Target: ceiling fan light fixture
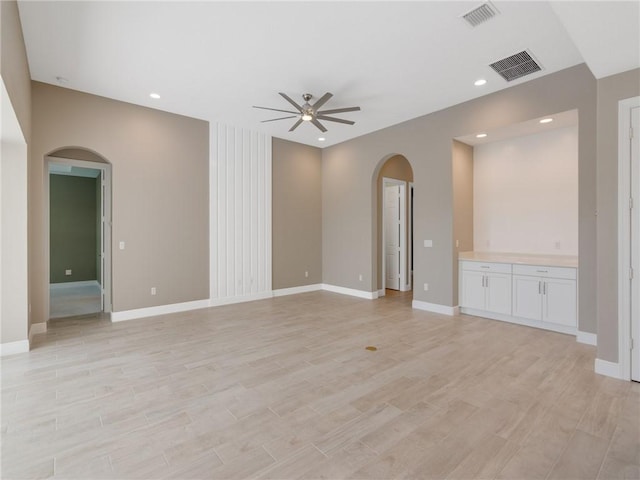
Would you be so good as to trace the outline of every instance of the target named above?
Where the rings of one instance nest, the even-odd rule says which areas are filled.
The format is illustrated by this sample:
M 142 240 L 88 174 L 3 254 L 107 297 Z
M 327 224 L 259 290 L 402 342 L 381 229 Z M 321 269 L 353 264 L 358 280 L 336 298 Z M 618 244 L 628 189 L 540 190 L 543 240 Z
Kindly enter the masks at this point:
M 304 112 L 302 115 L 301 119 L 304 121 L 311 121 L 313 118 L 312 114 L 308 112 Z

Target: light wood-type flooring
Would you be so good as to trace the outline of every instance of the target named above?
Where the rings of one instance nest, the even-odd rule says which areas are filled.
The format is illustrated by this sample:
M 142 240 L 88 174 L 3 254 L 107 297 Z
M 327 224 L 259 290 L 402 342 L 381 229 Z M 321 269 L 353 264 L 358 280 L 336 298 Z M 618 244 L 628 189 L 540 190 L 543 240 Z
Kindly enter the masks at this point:
M 470 316 L 451 317 L 412 310 L 409 301 L 360 299 L 324 292 L 310 293 L 113 324 L 96 316 L 52 321 L 48 333 L 39 336 L 31 353 L 2 358 L 2 478 L 172 478 L 176 479 L 321 478 L 575 479 L 640 477 L 640 385 L 594 374 L 595 347 L 577 344 L 574 337 Z

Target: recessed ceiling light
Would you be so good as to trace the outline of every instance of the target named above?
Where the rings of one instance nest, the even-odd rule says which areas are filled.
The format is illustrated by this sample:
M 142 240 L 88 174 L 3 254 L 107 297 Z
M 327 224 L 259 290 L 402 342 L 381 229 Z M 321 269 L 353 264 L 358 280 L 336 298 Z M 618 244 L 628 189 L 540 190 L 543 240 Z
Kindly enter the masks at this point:
M 325 137 L 319 137 L 318 140 L 319 141 L 321 142 L 325 141 Z
M 542 124 L 553 122 L 553 118 L 544 118 L 546 119 L 542 119 L 538 122 Z
M 474 82 L 475 87 L 476 86 L 481 86 L 486 84 L 488 82 L 484 79 L 479 79 Z
M 161 98 L 159 94 L 157 93 L 151 93 L 149 96 L 154 99 L 159 99 Z
M 477 138 L 483 138 L 487 137 L 487 134 L 485 133 L 479 133 L 481 134 L 477 134 L 476 137 Z

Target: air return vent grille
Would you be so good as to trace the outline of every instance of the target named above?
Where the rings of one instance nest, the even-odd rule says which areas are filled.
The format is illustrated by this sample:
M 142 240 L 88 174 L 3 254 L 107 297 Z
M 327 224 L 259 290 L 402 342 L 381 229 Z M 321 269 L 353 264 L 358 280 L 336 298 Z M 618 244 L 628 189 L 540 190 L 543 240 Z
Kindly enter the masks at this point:
M 541 67 L 526 50 L 518 53 L 498 61 L 490 64 L 490 67 L 506 80 L 509 82 L 541 70 Z
M 484 22 L 492 18 L 498 14 L 498 10 L 489 2 L 487 2 L 474 9 L 462 15 L 462 18 L 468 22 L 473 28 Z

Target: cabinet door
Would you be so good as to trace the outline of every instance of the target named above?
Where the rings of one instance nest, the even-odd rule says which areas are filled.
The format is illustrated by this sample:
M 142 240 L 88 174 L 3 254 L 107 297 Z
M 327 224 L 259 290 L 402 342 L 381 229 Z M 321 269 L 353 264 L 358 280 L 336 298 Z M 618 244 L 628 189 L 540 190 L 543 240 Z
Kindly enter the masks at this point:
M 564 279 L 549 279 L 545 279 L 543 302 L 543 315 L 542 320 L 545 322 L 575 327 L 577 322 L 576 289 L 576 281 Z
M 485 291 L 483 278 L 485 273 L 472 271 L 462 271 L 462 299 L 461 306 L 464 307 L 485 310 Z
M 513 316 L 534 320 L 542 320 L 542 283 L 543 279 L 536 277 L 513 275 Z
M 507 274 L 490 273 L 486 275 L 485 285 L 486 289 L 486 310 L 497 313 L 511 315 L 512 299 L 511 291 L 512 287 L 511 275 Z

